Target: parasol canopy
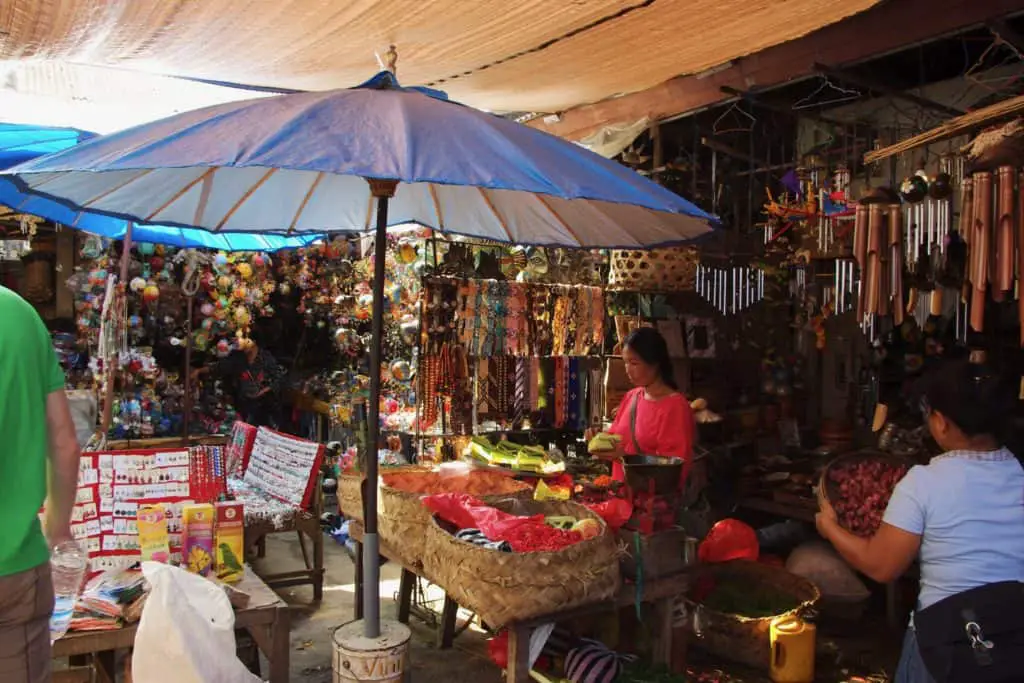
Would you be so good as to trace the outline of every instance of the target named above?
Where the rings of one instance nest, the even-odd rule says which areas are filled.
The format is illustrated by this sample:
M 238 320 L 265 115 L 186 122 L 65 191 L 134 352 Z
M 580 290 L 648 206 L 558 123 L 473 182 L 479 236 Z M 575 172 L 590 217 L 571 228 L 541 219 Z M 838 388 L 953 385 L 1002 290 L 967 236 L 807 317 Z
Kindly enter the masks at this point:
M 636 248 L 683 242 L 709 232 L 713 218 L 683 198 L 615 162 L 600 157 L 579 146 L 520 124 L 448 101 L 439 91 L 400 87 L 391 73 L 383 72 L 358 88 L 253 99 L 200 109 L 91 140 L 70 149 L 8 169 L 21 190 L 59 200 L 70 207 L 142 223 L 204 228 L 216 232 L 294 233 L 373 230 L 373 197 L 366 179 L 401 180 L 389 208 L 389 224 L 416 223 L 441 231 L 506 242 L 547 246 Z

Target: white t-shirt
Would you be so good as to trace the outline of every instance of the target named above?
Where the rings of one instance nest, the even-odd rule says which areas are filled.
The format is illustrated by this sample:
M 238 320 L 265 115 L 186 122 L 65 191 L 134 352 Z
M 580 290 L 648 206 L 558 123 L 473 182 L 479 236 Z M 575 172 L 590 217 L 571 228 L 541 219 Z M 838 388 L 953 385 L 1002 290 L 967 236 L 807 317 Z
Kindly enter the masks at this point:
M 933 458 L 927 466 L 914 466 L 896 487 L 883 518 L 886 523 L 922 537 L 920 556 L 921 577 L 918 609 L 923 609 L 946 597 L 989 583 L 1013 580 L 1024 581 L 1024 469 L 1009 452 L 1004 449 L 993 453 L 952 452 Z

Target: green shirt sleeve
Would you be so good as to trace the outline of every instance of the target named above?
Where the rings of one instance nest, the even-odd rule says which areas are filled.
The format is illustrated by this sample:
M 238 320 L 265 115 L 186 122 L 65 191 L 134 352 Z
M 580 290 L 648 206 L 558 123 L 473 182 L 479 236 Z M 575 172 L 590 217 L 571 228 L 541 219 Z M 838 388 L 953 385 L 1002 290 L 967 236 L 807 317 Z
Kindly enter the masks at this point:
M 39 377 L 43 379 L 46 395 L 65 388 L 65 376 L 56 354 L 50 334 L 42 320 L 36 317 L 37 332 L 41 351 L 40 359 L 41 364 Z

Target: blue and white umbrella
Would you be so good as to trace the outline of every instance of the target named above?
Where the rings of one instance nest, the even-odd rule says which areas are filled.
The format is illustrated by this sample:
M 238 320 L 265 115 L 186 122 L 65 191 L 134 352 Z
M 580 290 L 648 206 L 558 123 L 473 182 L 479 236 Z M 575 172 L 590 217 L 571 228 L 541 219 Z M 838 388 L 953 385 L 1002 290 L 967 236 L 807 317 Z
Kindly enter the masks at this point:
M 620 165 L 546 133 L 449 101 L 443 93 L 420 88 L 402 88 L 391 72 L 382 72 L 361 86 L 346 90 L 292 94 L 220 105 L 185 113 L 85 142 L 77 147 L 8 170 L 21 190 L 61 202 L 72 208 L 140 222 L 227 232 L 281 233 L 286 234 L 376 231 L 368 437 L 364 487 L 364 624 L 367 637 L 379 636 L 379 580 L 376 487 L 386 228 L 395 224 L 418 223 L 442 232 L 525 245 L 640 248 L 686 242 L 710 231 L 714 218 L 684 199 Z
M 288 236 L 235 233 L 215 234 L 202 229 L 147 225 L 133 225 L 132 238 L 136 241 L 155 243 L 178 247 L 207 248 L 228 251 L 274 251 L 305 246 L 320 237 L 310 234 Z M 124 239 L 127 235 L 129 222 L 119 218 L 74 210 L 65 204 L 40 196 L 22 192 L 10 178 L 1 178 L 0 183 L 0 203 L 22 213 L 36 215 L 61 224 L 112 239 Z M 94 133 L 72 128 L 43 127 L 29 124 L 0 123 L 0 170 L 23 162 L 70 148 L 94 137 Z

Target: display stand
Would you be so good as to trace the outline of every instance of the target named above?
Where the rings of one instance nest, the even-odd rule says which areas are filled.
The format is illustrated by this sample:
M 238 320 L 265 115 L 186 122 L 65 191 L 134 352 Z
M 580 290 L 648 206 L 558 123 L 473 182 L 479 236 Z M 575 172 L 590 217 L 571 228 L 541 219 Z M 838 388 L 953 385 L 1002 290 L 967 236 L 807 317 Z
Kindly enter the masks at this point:
M 324 559 L 324 540 L 320 525 L 323 508 L 320 477 L 319 473 L 324 454 L 322 445 L 275 432 L 264 427 L 259 429 L 248 459 L 243 481 L 246 485 L 260 491 L 290 507 L 290 514 L 279 521 L 260 514 L 246 505 L 245 541 L 247 548 L 255 548 L 257 557 L 265 557 L 267 535 L 281 533 L 297 533 L 305 567 L 301 569 L 264 575 L 263 579 L 272 589 L 312 584 L 314 601 L 319 602 L 323 595 Z
M 266 678 L 272 683 L 285 683 L 289 682 L 290 636 L 289 611 L 287 604 L 269 588 L 250 568 L 236 588 L 250 596 L 247 607 L 237 609 L 235 615 L 235 627 L 248 633 L 267 660 L 269 667 Z M 130 681 L 130 677 L 118 678 L 115 666 L 118 652 L 133 649 L 137 626 L 133 624 L 116 630 L 88 632 L 71 632 L 54 643 L 52 653 L 53 658 L 86 659 L 88 666 L 75 666 L 65 671 L 54 672 L 53 683 L 65 683 L 94 680 L 101 683 L 113 683 L 118 680 Z

